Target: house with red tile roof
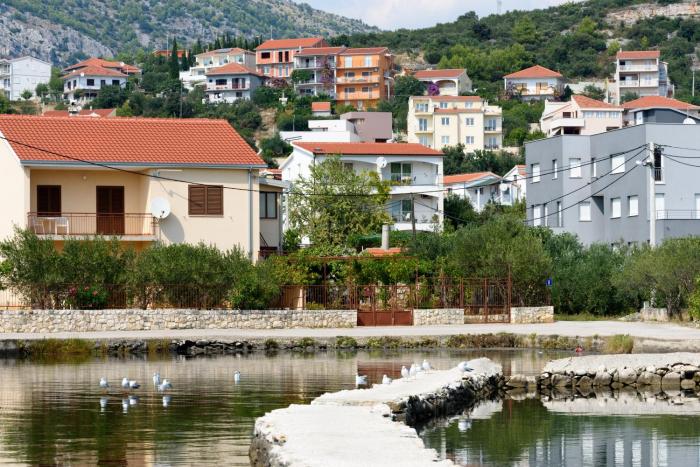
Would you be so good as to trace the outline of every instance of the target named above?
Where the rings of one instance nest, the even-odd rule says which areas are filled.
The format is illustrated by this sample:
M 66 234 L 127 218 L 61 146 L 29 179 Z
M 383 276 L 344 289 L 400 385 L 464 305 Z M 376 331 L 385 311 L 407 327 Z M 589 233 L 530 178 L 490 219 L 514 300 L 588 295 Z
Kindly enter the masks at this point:
M 621 51 L 616 54 L 616 68 L 610 92 L 610 101 L 615 104 L 619 104 L 626 100 L 631 100 L 638 97 L 652 96 L 673 97 L 675 88 L 668 75 L 668 64 L 660 59 L 660 52 L 656 50 L 636 51 Z
M 124 87 L 129 76 L 140 74 L 141 70 L 134 66 L 122 62 L 110 61 L 94 57 L 92 57 L 63 69 L 64 97 L 73 105 L 81 107 L 87 104 L 95 98 L 104 86 L 115 86 Z
M 623 124 L 622 114 L 624 108 L 601 101 L 595 100 L 583 95 L 573 95 L 569 102 L 546 101 L 544 110 L 540 120 L 541 131 L 548 137 L 565 134 L 591 135 L 608 131 L 615 129 L 622 128 Z
M 404 143 L 330 142 L 305 142 L 292 142 L 293 152 L 281 165 L 282 179 L 291 183 L 292 188 L 297 179 L 310 176 L 310 167 L 315 163 L 319 163 L 330 157 L 339 156 L 347 168 L 356 172 L 376 172 L 382 180 L 392 181 L 391 198 L 386 207 L 394 222 L 394 230 L 412 230 L 412 215 L 415 215 L 416 230 L 431 231 L 442 226 L 444 191 L 442 187 L 443 167 L 443 153 L 418 144 Z M 415 207 L 411 204 L 415 199 Z
M 502 181 L 505 185 L 504 189 L 501 189 L 501 203 L 509 205 L 524 200 L 526 196 L 527 176 L 526 165 L 522 164 L 516 165 L 502 177 Z
M 622 108 L 624 109 L 623 118 L 625 125 L 636 125 L 646 123 L 684 123 L 684 121 L 693 121 L 700 124 L 700 107 L 695 105 L 671 98 L 659 96 L 645 96 L 622 104 Z
M 426 84 L 426 94 L 428 94 L 427 87 L 433 84 L 437 86 L 438 94 L 442 96 L 458 96 L 463 93 L 472 92 L 472 82 L 468 75 L 466 69 L 429 69 L 416 71 L 413 75 L 415 78 Z
M 340 45 L 340 47 L 312 47 L 303 49 L 295 55 L 294 64 L 294 69 L 302 71 L 308 75 L 307 79 L 297 81 L 294 83 L 295 89 L 300 95 L 321 96 L 327 96 L 334 100 L 336 96 L 336 70 L 339 59 L 339 54 L 348 48 Z
M 316 117 L 330 117 L 332 114 L 332 109 L 331 102 L 327 101 L 316 101 L 311 103 L 311 107 L 312 115 Z
M 552 99 L 558 97 L 563 92 L 565 79 L 562 74 L 539 65 L 536 65 L 504 76 L 504 86 L 506 95 L 524 100 L 535 100 Z
M 264 84 L 265 77 L 253 69 L 238 63 L 230 63 L 220 67 L 210 69 L 206 74 L 206 95 L 209 102 L 214 103 L 232 103 L 239 100 L 250 100 L 255 90 Z
M 198 85 L 203 85 L 206 81 L 206 75 L 210 70 L 228 65 L 233 63 L 241 65 L 253 70 L 256 70 L 255 53 L 241 48 L 233 47 L 235 48 L 224 48 L 207 51 L 200 54 L 195 55 L 195 64 L 189 70 L 180 72 L 180 78 L 188 89 L 192 89 Z
M 476 172 L 451 175 L 443 177 L 445 193 L 448 196 L 455 196 L 468 199 L 477 212 L 481 212 L 488 203 L 497 203 L 500 199 L 500 193 L 501 177 L 491 172 Z
M 140 248 L 157 241 L 169 243 L 208 243 L 223 249 L 239 247 L 255 257 L 260 245 L 259 181 L 258 172 L 267 166 L 226 120 L 59 117 L 4 115 L 0 117 L 0 170 L 6 177 L 0 187 L 0 195 L 7 201 L 0 210 L 0 239 L 10 236 L 15 225 L 30 229 L 43 238 L 52 239 L 58 246 L 67 239 L 98 235 L 111 237 Z M 154 213 L 154 199 L 170 206 L 170 215 Z
M 310 38 L 272 39 L 264 42 L 256 48 L 256 64 L 258 73 L 269 77 L 276 78 L 289 79 L 294 68 L 294 58 L 296 54 L 307 48 L 316 47 L 327 47 L 328 45 L 322 37 L 312 37 Z
M 387 47 L 375 47 L 371 48 L 348 48 L 339 53 L 336 71 L 336 84 L 335 88 L 336 100 L 340 105 L 349 105 L 358 110 L 364 110 L 374 107 L 382 100 L 388 99 L 393 94 L 393 68 L 394 58 Z

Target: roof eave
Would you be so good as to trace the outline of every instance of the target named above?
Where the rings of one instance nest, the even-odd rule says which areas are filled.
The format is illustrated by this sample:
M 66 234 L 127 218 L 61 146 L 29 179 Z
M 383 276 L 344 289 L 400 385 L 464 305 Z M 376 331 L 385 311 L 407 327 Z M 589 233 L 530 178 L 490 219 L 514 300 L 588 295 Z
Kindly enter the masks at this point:
M 167 163 L 137 162 L 112 162 L 104 161 L 84 162 L 66 161 L 44 160 L 32 160 L 20 159 L 21 165 L 29 167 L 33 166 L 48 167 L 77 167 L 81 168 L 90 167 L 99 167 L 108 170 L 113 167 L 122 168 L 126 167 L 155 168 L 165 167 L 170 168 L 201 168 L 224 169 L 244 169 L 267 168 L 267 164 L 219 164 L 197 163 Z

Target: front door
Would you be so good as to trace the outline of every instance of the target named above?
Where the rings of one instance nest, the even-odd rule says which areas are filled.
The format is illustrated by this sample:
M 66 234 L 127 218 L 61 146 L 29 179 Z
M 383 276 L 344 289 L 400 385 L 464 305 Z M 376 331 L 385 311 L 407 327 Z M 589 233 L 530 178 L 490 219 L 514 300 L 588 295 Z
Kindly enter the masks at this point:
M 125 233 L 124 210 L 124 186 L 96 186 L 97 235 L 122 235 Z

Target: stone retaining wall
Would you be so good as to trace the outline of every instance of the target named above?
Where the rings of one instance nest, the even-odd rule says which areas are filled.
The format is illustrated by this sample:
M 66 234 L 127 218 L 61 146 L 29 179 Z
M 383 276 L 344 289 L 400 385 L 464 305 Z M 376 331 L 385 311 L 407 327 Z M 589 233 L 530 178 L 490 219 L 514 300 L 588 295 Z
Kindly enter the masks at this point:
M 670 317 L 666 308 L 656 308 L 646 307 L 641 309 L 639 314 L 642 321 L 655 321 L 666 322 L 670 321 Z
M 120 310 L 0 310 L 0 333 L 24 333 L 123 331 L 190 329 L 278 329 L 301 328 L 349 328 L 357 326 L 357 313 L 353 310 L 217 310 L 171 309 L 141 310 L 137 309 L 124 309 Z
M 541 306 L 537 307 L 511 307 L 511 317 L 510 322 L 514 324 L 553 323 L 554 321 L 554 306 Z
M 464 310 L 460 308 L 454 309 L 414 309 L 413 314 L 413 318 L 414 326 L 441 325 L 455 325 L 464 324 Z

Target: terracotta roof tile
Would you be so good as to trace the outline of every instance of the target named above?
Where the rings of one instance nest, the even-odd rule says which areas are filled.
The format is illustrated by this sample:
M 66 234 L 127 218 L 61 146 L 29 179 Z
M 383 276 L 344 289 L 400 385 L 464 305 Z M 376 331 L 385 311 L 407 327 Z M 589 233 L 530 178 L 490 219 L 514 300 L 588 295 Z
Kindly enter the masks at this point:
M 504 76 L 504 78 L 561 78 L 563 77 L 560 73 L 546 68 L 539 65 L 536 65 Z
M 109 109 L 83 109 L 78 112 L 75 116 L 86 117 L 109 117 L 114 116 L 116 109 L 113 108 Z M 71 116 L 69 111 L 55 110 L 50 110 L 43 113 L 42 116 L 47 117 L 67 117 Z
M 479 102 L 483 99 L 479 96 L 414 96 L 415 99 L 430 99 L 434 101 L 441 102 Z
M 64 80 L 77 76 L 85 75 L 86 76 L 93 76 L 116 77 L 120 77 L 125 78 L 128 76 L 118 71 L 98 66 L 91 65 L 86 67 L 77 69 L 69 73 L 63 77 Z
M 380 54 L 388 52 L 388 47 L 374 47 L 372 48 L 348 48 L 340 54 L 343 55 L 361 55 Z
M 345 50 L 347 47 L 310 47 L 304 49 L 300 52 L 295 55 L 298 56 L 305 56 L 328 55 L 335 55 Z
M 321 37 L 313 37 L 311 38 L 274 39 L 266 41 L 257 47 L 256 50 L 290 49 L 312 47 L 319 47 L 325 45 L 325 40 Z
M 209 70 L 206 74 L 206 76 L 215 75 L 221 75 L 244 74 L 250 74 L 258 76 L 264 76 L 256 71 L 237 63 L 231 63 Z
M 414 72 L 414 77 L 418 79 L 447 78 L 457 78 L 464 73 L 466 73 L 466 69 L 442 69 L 438 70 L 422 70 Z
M 657 50 L 652 50 L 648 51 L 618 51 L 616 57 L 619 59 L 655 59 L 660 57 L 660 52 Z
M 681 110 L 700 110 L 698 106 L 675 99 L 661 96 L 646 96 L 621 104 L 624 109 L 657 108 L 667 108 Z
M 226 120 L 186 119 L 104 118 L 47 118 L 36 116 L 2 115 L 0 119 L 0 133 L 10 140 L 10 145 L 23 163 L 56 163 L 71 164 L 80 163 L 60 155 L 66 155 L 86 161 L 122 165 L 159 166 L 163 165 L 186 166 L 192 165 L 207 166 L 265 166 L 264 162 L 232 127 Z M 40 149 L 31 148 L 18 143 L 30 145 Z
M 239 54 L 243 54 L 247 53 L 252 54 L 253 52 L 240 48 L 223 48 L 200 53 L 202 54 L 197 54 L 198 57 L 202 57 L 218 55 Z
M 379 257 L 396 255 L 402 253 L 402 248 L 398 247 L 392 247 L 386 250 L 379 248 L 367 248 L 363 251 L 368 254 L 375 257 Z
M 608 103 L 601 101 L 596 100 L 583 95 L 572 95 L 572 100 L 582 109 L 597 109 L 601 108 L 616 109 L 621 110 L 621 107 L 612 105 Z
M 95 57 L 92 57 L 72 65 L 63 69 L 64 73 L 74 70 L 91 66 L 113 69 L 117 69 L 122 72 L 127 74 L 140 73 L 140 69 L 132 65 L 126 64 L 122 62 L 110 61 Z
M 311 108 L 312 112 L 330 112 L 331 110 L 331 102 L 324 101 L 326 102 L 312 102 L 311 104 Z
M 494 177 L 500 180 L 499 176 L 491 172 L 478 172 L 474 173 L 470 173 L 450 175 L 443 177 L 443 184 L 446 185 L 456 183 L 466 183 L 475 181 L 489 177 Z
M 331 155 L 335 154 L 346 155 L 406 155 L 443 156 L 442 152 L 431 149 L 416 143 L 343 143 L 321 142 L 295 142 L 294 145 L 318 155 L 327 154 Z

